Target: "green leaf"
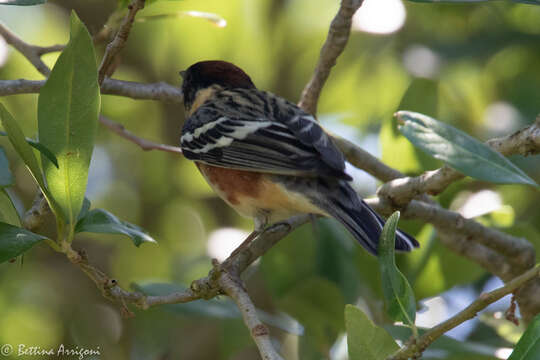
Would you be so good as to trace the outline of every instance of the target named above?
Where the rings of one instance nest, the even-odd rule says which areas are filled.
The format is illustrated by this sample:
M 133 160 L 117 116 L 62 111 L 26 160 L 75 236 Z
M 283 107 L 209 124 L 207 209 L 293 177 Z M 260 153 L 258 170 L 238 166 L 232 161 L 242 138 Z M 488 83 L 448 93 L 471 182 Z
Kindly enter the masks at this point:
M 497 183 L 519 183 L 539 186 L 520 169 L 502 155 L 472 137 L 453 127 L 422 114 L 406 111 L 399 111 L 396 116 L 400 124 L 398 128 L 404 136 L 416 146 L 436 158 L 445 161 L 448 165 L 469 176 L 482 180 Z
M 351 360 L 383 360 L 399 349 L 399 347 L 391 336 L 382 328 L 377 326 L 359 309 L 352 305 L 346 305 L 345 310 L 345 321 L 347 332 L 348 353 Z
M 420 172 L 426 169 L 440 167 L 440 162 L 416 148 L 405 138 L 399 132 L 396 122 L 389 118 L 383 122 L 379 135 L 382 151 L 382 159 L 384 163 L 401 171 L 408 174 L 412 174 Z M 398 106 L 395 110 L 406 109 L 413 109 L 419 112 L 432 115 L 436 115 L 439 107 L 439 82 L 429 79 L 418 78 L 413 80 L 405 92 Z
M 77 223 L 78 222 L 87 215 L 90 209 L 91 205 L 91 203 L 89 199 L 85 197 L 83 201 L 83 204 L 81 210 L 78 215 L 77 219 Z
M 538 314 L 529 325 L 527 329 L 518 342 L 508 360 L 537 360 L 540 356 L 540 314 Z
M 135 225 L 118 219 L 117 217 L 103 209 L 95 209 L 88 211 L 85 216 L 79 220 L 75 228 L 75 233 L 84 232 L 116 234 L 121 234 L 126 235 L 131 238 L 133 242 L 137 247 L 146 242 L 156 243 L 157 242 L 142 229 Z
M 378 255 L 383 291 L 387 313 L 390 318 L 395 321 L 400 321 L 409 326 L 414 327 L 416 311 L 416 304 L 413 291 L 404 275 L 400 272 L 395 263 L 395 256 L 394 252 L 395 244 L 395 233 L 400 215 L 399 211 L 395 211 L 388 219 L 382 231 L 378 248 Z
M 25 138 L 28 143 L 29 144 L 36 149 L 41 152 L 41 154 L 45 156 L 58 168 L 58 163 L 56 158 L 54 154 L 46 147 L 42 144 L 30 138 L 27 137 Z M 0 136 L 7 136 L 7 132 L 0 131 Z
M 20 255 L 27 251 L 37 243 L 46 239 L 46 237 L 33 233 L 25 229 L 7 224 L 8 223 L 0 222 L 0 263 L 7 261 Z
M 0 221 L 16 226 L 20 226 L 21 222 L 20 217 L 15 207 L 11 198 L 5 189 L 0 189 Z
M 171 304 L 163 305 L 162 308 L 175 313 L 186 315 L 225 318 L 241 318 L 241 314 L 236 304 L 227 298 L 221 299 L 214 298 L 210 300 L 198 300 L 181 304 Z M 257 309 L 257 316 L 266 324 L 279 328 L 291 334 L 298 335 L 302 335 L 303 331 L 302 325 L 292 318 L 284 314 L 273 314 Z M 137 284 L 132 284 L 132 288 L 145 294 L 156 296 L 161 296 L 177 292 L 186 291 L 185 287 L 176 284 L 166 283 L 139 283 Z
M 12 5 L 23 6 L 38 5 L 46 3 L 47 0 L 0 0 L 0 5 Z
M 59 210 L 51 194 L 44 181 L 41 169 L 32 149 L 28 143 L 22 131 L 13 117 L 1 103 L 0 105 L 0 118 L 3 127 L 7 134 L 8 138 L 16 151 L 26 165 L 48 201 L 51 208 L 56 215 L 59 215 Z
M 0 188 L 12 186 L 14 183 L 14 178 L 11 172 L 9 167 L 9 163 L 4 150 L 1 146 L 0 148 Z
M 94 139 L 97 127 L 100 104 L 99 86 L 97 80 L 97 68 L 92 39 L 85 26 L 73 12 L 71 16 L 70 40 L 57 61 L 46 83 L 40 91 L 38 103 L 38 125 L 40 142 L 54 154 L 58 161 L 58 168 L 45 157 L 41 156 L 42 164 L 49 188 L 70 224 L 74 224 L 76 218 L 81 209 L 86 188 L 89 166 L 94 144 Z
M 167 11 L 164 13 L 156 13 L 155 11 L 153 15 L 143 15 L 138 17 L 136 21 L 143 22 L 150 20 L 154 20 L 173 19 L 185 17 L 192 17 L 199 18 L 205 20 L 209 22 L 217 27 L 224 27 L 227 25 L 227 21 L 222 17 L 216 14 L 212 13 L 197 11 L 175 11 L 171 12 Z

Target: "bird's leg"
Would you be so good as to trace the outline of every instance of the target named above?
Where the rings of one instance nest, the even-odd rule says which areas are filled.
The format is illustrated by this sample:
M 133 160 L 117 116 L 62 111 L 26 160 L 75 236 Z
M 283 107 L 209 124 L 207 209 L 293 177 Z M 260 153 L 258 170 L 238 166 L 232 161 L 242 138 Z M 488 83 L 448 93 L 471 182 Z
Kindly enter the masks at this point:
M 256 229 L 248 235 L 246 239 L 230 254 L 229 258 L 230 258 L 236 255 L 243 250 L 248 247 L 255 238 L 263 232 L 263 230 L 260 230 Z

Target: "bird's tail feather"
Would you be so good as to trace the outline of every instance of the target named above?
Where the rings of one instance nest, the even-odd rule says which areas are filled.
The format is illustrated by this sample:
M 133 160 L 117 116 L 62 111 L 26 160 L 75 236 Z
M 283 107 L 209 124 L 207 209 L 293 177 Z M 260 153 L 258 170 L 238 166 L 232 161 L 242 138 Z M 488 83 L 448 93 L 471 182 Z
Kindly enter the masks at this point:
M 325 199 L 318 199 L 317 205 L 344 225 L 347 229 L 364 248 L 373 255 L 377 255 L 377 249 L 379 240 L 385 221 L 367 204 L 360 198 L 347 182 L 343 181 L 339 181 L 339 191 L 326 192 Z M 419 243 L 413 237 L 398 229 L 396 232 L 395 249 L 401 251 L 409 251 L 414 248 L 419 247 Z

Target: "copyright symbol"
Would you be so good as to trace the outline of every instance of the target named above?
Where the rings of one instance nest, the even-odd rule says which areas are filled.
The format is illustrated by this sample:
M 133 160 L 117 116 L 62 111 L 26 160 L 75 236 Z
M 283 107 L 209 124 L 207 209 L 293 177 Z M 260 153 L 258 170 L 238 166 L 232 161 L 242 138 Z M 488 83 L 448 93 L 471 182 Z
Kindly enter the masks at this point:
M 9 356 L 13 351 L 13 346 L 10 344 L 5 344 L 0 347 L 0 354 L 4 356 Z

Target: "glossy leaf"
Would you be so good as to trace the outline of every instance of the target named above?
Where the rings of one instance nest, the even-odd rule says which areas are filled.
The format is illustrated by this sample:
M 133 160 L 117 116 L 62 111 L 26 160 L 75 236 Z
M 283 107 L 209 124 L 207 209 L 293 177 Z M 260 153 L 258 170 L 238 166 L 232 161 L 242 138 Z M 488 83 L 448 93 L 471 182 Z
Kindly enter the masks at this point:
M 1 103 L 0 106 L 0 118 L 3 127 L 7 134 L 8 138 L 18 154 L 21 158 L 40 187 L 54 212 L 58 215 L 59 210 L 55 202 L 44 181 L 41 169 L 32 149 L 28 143 L 22 131 L 13 117 Z
M 208 317 L 227 318 L 241 318 L 241 314 L 236 304 L 227 298 L 214 299 L 208 300 L 199 300 L 181 304 L 171 304 L 163 305 L 163 308 L 176 313 L 187 315 L 195 315 Z M 278 328 L 291 334 L 298 335 L 303 335 L 303 327 L 298 321 L 285 314 L 273 314 L 257 309 L 257 314 L 261 321 L 267 324 Z M 132 284 L 133 288 L 146 294 L 158 296 L 184 291 L 186 288 L 175 284 L 167 283 L 144 283 L 142 284 Z
M 527 329 L 518 342 L 508 360 L 537 360 L 540 356 L 540 314 L 538 314 L 528 326 Z
M 49 149 L 39 142 L 27 137 L 26 140 L 28 143 L 30 145 L 39 151 L 40 151 L 41 154 L 45 156 L 58 168 L 58 163 L 56 157 Z M 0 136 L 7 136 L 7 132 L 0 131 Z
M 20 255 L 27 251 L 37 243 L 46 239 L 46 237 L 33 233 L 25 229 L 2 222 L 0 222 L 0 263 L 7 261 Z
M 0 0 L 0 5 L 10 5 L 25 6 L 38 5 L 46 3 L 47 0 Z
M 409 174 L 416 173 L 432 168 L 440 167 L 440 162 L 417 148 L 409 141 L 400 134 L 396 123 L 393 118 L 389 117 L 383 121 L 379 136 L 382 152 L 382 159 L 384 163 L 405 173 Z M 403 95 L 400 102 L 395 111 L 402 109 L 413 109 L 421 113 L 436 115 L 439 107 L 439 83 L 431 79 L 417 78 L 412 81 Z
M 212 13 L 197 11 L 175 11 L 171 13 L 161 13 L 153 15 L 144 15 L 137 18 L 137 21 L 143 22 L 149 20 L 158 20 L 175 18 L 188 17 L 192 17 L 199 18 L 205 20 L 218 27 L 224 27 L 227 25 L 227 21 L 222 17 L 216 14 Z
M 384 359 L 400 349 L 393 338 L 382 328 L 377 326 L 359 309 L 352 305 L 346 305 L 345 310 L 345 321 L 347 332 L 348 351 L 350 360 L 379 360 Z
M 9 167 L 9 163 L 5 153 L 4 149 L 0 147 L 0 187 L 5 187 L 12 186 L 14 183 L 14 178 Z
M 81 208 L 86 188 L 89 166 L 94 144 L 94 138 L 97 128 L 100 103 L 99 87 L 97 80 L 97 68 L 92 39 L 86 28 L 76 15 L 72 12 L 71 21 L 70 40 L 57 61 L 46 83 L 40 91 L 38 103 L 38 125 L 40 142 L 57 157 L 59 168 L 55 167 L 46 157 L 42 156 L 42 164 L 49 188 L 62 210 L 69 223 L 73 224 Z
M 497 183 L 517 183 L 528 184 L 537 186 L 538 185 L 519 168 L 499 153 L 493 150 L 486 145 L 457 129 L 453 127 L 422 114 L 406 111 L 398 111 L 397 118 L 400 124 L 398 127 L 402 134 L 417 147 L 436 158 L 445 161 L 448 165 L 469 176 L 482 180 Z
M 11 198 L 5 189 L 0 189 L 0 221 L 16 226 L 20 226 L 21 222 L 20 217 L 15 207 Z
M 133 242 L 137 247 L 146 242 L 155 243 L 157 242 L 141 228 L 133 224 L 120 220 L 108 211 L 101 209 L 94 209 L 87 212 L 85 216 L 79 220 L 75 228 L 75 233 L 83 232 L 117 234 L 125 235 L 131 238 Z
M 83 204 L 81 210 L 78 215 L 77 220 L 77 222 L 83 218 L 87 215 L 90 209 L 91 205 L 91 203 L 89 199 L 85 197 L 83 201 Z
M 400 272 L 395 263 L 395 233 L 400 214 L 397 210 L 388 219 L 382 231 L 378 248 L 378 255 L 381 278 L 387 314 L 393 321 L 400 321 L 409 326 L 414 327 L 416 311 L 416 304 L 413 291 L 404 275 Z

